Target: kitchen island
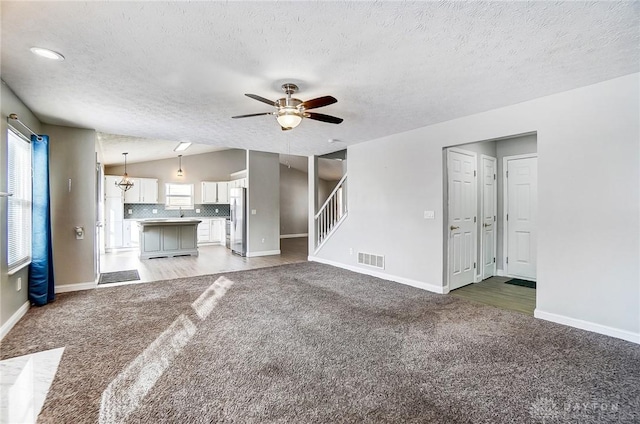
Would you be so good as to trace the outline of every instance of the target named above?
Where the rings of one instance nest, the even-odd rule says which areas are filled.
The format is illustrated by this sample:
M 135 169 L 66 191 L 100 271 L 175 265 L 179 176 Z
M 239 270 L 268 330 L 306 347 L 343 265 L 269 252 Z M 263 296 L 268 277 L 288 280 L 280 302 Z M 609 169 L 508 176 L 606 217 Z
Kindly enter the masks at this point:
M 144 219 L 138 221 L 140 238 L 140 259 L 146 259 L 166 257 L 185 256 L 198 256 L 197 239 L 197 228 L 201 220 L 188 218 L 172 219 L 159 219 Z

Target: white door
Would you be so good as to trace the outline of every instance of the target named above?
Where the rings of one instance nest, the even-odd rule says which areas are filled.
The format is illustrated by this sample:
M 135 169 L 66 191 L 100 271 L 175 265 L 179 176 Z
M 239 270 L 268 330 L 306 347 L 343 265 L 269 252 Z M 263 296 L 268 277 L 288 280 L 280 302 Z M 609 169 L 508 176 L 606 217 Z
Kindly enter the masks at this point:
M 515 159 L 504 158 L 508 164 L 504 167 L 507 171 L 506 178 L 507 196 L 505 200 L 506 206 L 507 250 L 506 248 L 506 275 L 532 280 L 536 280 L 536 266 L 537 252 L 536 229 L 537 201 L 537 157 L 532 157 Z
M 448 199 L 449 267 L 449 291 L 474 282 L 475 273 L 476 233 L 476 215 L 477 211 L 476 194 L 476 153 L 449 149 L 447 153 L 448 185 Z
M 497 159 L 493 157 L 482 155 L 481 160 L 481 182 L 482 186 L 481 197 L 482 208 L 481 225 L 481 246 L 482 280 L 496 275 L 496 240 L 497 230 L 496 226 L 497 206 L 497 186 L 496 181 L 497 163 Z

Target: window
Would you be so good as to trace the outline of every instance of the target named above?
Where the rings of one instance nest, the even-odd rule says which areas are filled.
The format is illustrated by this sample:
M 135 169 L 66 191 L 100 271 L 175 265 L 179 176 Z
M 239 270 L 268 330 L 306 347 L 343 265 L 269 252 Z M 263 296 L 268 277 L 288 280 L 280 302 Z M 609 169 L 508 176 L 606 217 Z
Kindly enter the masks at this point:
M 194 209 L 194 188 L 193 184 L 189 184 L 167 183 L 165 186 L 165 194 L 166 200 L 165 205 L 165 209 Z
M 31 143 L 8 129 L 8 160 L 7 191 L 13 195 L 8 198 L 8 231 L 8 266 L 10 271 L 28 264 L 31 259 L 32 198 Z

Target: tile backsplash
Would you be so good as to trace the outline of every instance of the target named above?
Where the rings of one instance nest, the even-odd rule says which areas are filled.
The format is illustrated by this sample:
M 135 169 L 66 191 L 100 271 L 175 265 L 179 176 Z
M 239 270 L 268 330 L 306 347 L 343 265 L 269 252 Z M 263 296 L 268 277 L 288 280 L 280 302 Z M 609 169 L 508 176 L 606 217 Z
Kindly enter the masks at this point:
M 124 219 L 164 218 L 179 218 L 180 210 L 166 210 L 164 204 L 130 204 L 124 203 Z M 193 209 L 182 209 L 183 217 L 228 217 L 230 214 L 230 204 L 196 204 Z M 195 213 L 198 208 L 201 213 Z M 158 213 L 153 213 L 154 208 Z

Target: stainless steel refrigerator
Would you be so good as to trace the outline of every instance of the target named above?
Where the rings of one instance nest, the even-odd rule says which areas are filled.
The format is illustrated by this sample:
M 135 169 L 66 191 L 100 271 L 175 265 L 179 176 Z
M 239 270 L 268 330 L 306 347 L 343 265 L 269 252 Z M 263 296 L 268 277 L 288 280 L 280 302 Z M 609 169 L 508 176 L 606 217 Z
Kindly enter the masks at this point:
M 247 192 L 246 188 L 230 188 L 230 240 L 232 252 L 241 256 L 246 256 L 247 244 L 247 208 L 246 198 Z

